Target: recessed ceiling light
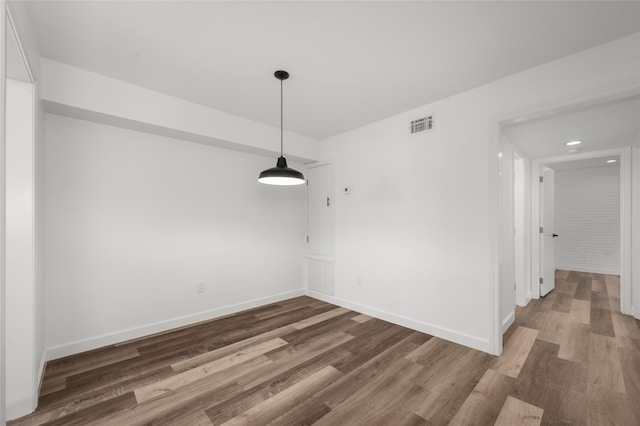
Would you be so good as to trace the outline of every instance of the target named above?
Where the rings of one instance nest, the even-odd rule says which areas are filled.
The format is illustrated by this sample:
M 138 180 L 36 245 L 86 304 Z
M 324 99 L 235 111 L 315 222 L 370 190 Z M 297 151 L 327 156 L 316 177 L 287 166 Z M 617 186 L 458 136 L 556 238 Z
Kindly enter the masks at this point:
M 618 160 L 614 159 L 610 159 L 610 160 L 605 161 L 608 163 L 614 163 Z
M 575 141 L 571 141 L 566 143 L 567 146 L 572 146 L 577 145 L 582 143 L 582 141 L 576 140 Z

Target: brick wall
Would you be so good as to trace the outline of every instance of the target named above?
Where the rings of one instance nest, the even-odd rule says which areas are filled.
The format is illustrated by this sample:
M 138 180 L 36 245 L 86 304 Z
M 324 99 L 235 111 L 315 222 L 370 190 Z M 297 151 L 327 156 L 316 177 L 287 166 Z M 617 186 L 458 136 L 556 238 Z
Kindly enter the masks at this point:
M 560 171 L 556 173 L 556 233 L 560 235 L 556 242 L 556 268 L 561 269 L 612 274 L 620 274 L 620 166 L 605 167 Z

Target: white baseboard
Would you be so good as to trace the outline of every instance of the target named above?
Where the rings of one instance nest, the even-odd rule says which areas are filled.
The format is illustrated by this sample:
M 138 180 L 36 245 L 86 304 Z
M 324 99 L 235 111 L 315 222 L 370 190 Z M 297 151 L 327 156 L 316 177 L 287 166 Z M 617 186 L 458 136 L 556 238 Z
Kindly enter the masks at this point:
M 532 298 L 531 292 L 529 292 L 529 293 L 525 295 L 524 301 L 522 304 L 518 303 L 516 304 L 521 307 L 525 307 L 528 305 Z
M 502 334 L 504 334 L 509 327 L 514 323 L 515 319 L 515 311 L 512 311 L 503 319 L 502 324 Z
M 308 296 L 374 317 L 405 327 L 447 340 L 485 352 L 490 353 L 492 349 L 489 340 L 483 339 L 442 327 L 427 323 L 401 315 L 381 310 L 376 308 L 317 292 L 312 290 L 306 289 L 304 293 Z
M 620 275 L 622 271 L 618 270 L 612 270 L 596 268 L 591 268 L 579 266 L 569 266 L 563 265 L 565 266 L 556 265 L 556 269 L 559 270 L 572 271 L 576 272 L 591 273 L 609 275 Z
M 38 397 L 40 394 L 41 388 L 43 381 L 45 370 L 47 359 L 47 350 L 45 349 L 41 355 L 41 358 L 39 366 L 37 373 L 37 377 L 38 381 L 36 388 L 36 409 L 37 407 Z
M 236 313 L 264 305 L 304 295 L 306 291 L 299 289 L 225 306 L 145 325 L 131 328 L 49 347 L 46 351 L 46 360 L 48 361 L 59 358 L 138 338 L 143 337 L 200 322 Z

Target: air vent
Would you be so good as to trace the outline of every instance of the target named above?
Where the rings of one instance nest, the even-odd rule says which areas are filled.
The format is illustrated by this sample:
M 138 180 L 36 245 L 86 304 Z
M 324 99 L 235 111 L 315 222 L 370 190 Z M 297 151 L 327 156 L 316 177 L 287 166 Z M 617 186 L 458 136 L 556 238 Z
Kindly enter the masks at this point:
M 433 130 L 434 123 L 433 116 L 431 115 L 412 120 L 410 124 L 410 134 L 413 135 L 426 132 Z

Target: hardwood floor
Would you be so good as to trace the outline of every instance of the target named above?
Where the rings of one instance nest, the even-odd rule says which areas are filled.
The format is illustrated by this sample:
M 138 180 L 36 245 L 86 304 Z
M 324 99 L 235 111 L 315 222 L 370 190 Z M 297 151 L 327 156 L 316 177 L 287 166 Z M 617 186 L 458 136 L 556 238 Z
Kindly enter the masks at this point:
M 615 276 L 558 271 L 556 289 L 548 296 L 516 310 L 516 323 L 506 332 L 503 356 L 496 357 L 304 296 L 244 312 L 235 315 L 53 361 L 47 364 L 37 412 L 8 424 L 13 425 L 232 425 L 441 425 L 536 425 L 541 424 L 640 425 L 640 322 L 619 312 L 619 281 Z

